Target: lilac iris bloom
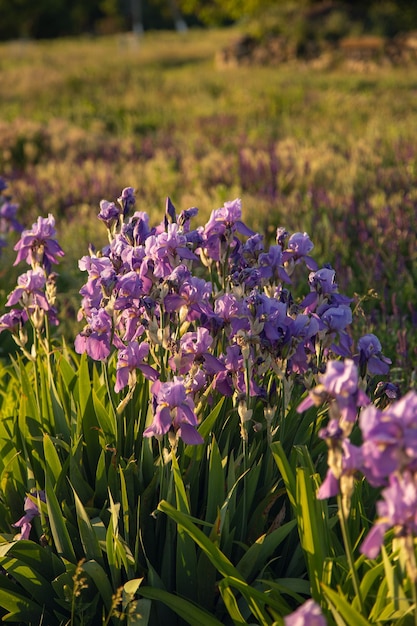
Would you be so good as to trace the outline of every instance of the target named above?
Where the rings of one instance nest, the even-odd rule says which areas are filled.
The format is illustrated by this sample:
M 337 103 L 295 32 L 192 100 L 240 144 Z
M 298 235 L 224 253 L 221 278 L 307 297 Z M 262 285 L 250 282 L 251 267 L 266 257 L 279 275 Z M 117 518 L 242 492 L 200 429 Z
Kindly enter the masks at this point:
M 209 376 L 224 370 L 223 364 L 214 356 L 209 351 L 214 339 L 207 328 L 199 327 L 196 332 L 187 332 L 181 338 L 179 355 L 170 359 L 170 364 L 174 371 L 178 369 L 179 374 L 186 374 L 190 369 L 193 364 L 203 364 L 205 371 Z
M 230 337 L 235 336 L 238 331 L 241 330 L 249 331 L 250 327 L 249 317 L 250 311 L 245 301 L 239 300 L 233 293 L 227 293 L 219 296 L 215 301 L 214 312 L 222 321 L 224 325 L 230 326 Z
M 13 306 L 19 302 L 24 308 L 29 309 L 29 310 L 37 306 L 46 311 L 50 310 L 50 306 L 45 296 L 44 291 L 46 283 L 46 277 L 44 271 L 40 266 L 19 276 L 17 282 L 17 286 L 10 295 L 6 303 L 6 306 Z
M 147 256 L 154 261 L 154 275 L 159 278 L 164 278 L 170 275 L 178 263 L 179 259 L 197 260 L 196 256 L 187 246 L 187 238 L 179 232 L 179 227 L 176 223 L 168 224 L 167 232 L 163 232 L 158 235 L 152 235 L 147 238 L 145 242 L 145 251 Z
M 361 448 L 352 444 L 347 438 L 342 440 L 340 448 L 341 464 L 339 460 L 337 468 L 329 466 L 326 476 L 322 484 L 318 490 L 317 495 L 317 499 L 326 499 L 338 495 L 340 491 L 340 479 L 343 477 L 354 476 L 363 467 L 363 452 Z
M 23 517 L 13 524 L 12 525 L 17 528 L 21 528 L 21 532 L 14 538 L 17 540 L 25 540 L 29 539 L 30 533 L 32 526 L 32 521 L 34 517 L 39 516 L 40 512 L 38 506 L 30 497 L 26 497 L 24 503 L 24 509 L 25 513 Z M 30 494 L 34 498 L 39 497 L 40 501 L 46 502 L 46 497 L 44 491 L 40 491 Z
M 154 400 L 155 409 L 153 422 L 149 427 L 145 429 L 143 435 L 147 437 L 155 436 L 160 438 L 172 429 L 185 443 L 194 445 L 204 443 L 203 439 L 196 429 L 198 423 L 193 400 L 190 394 L 188 394 L 185 386 L 184 381 L 181 377 L 174 377 L 173 381 L 163 383 L 156 381 L 152 386 L 152 392 L 154 396 Z
M 375 486 L 380 486 L 386 484 L 387 477 L 394 472 L 406 469 L 417 471 L 417 393 L 411 390 L 405 396 L 382 411 L 371 405 L 365 408 L 361 413 L 359 423 L 363 439 L 362 447 L 364 456 L 364 473 L 370 483 Z
M 159 377 L 159 373 L 153 368 L 145 362 L 149 354 L 150 347 L 148 343 L 144 342 L 140 344 L 136 342 L 131 342 L 126 347 L 119 350 L 116 369 L 116 381 L 114 389 L 117 393 L 129 384 L 129 376 L 138 368 L 144 375 L 147 378 L 154 381 Z
M 191 322 L 201 318 L 201 316 L 212 317 L 213 313 L 209 300 L 212 292 L 212 284 L 203 279 L 193 276 L 184 265 L 179 265 L 167 278 L 167 282 L 172 288 L 170 293 L 165 296 L 164 303 L 164 307 L 167 312 L 177 311 L 184 306 L 187 310 L 186 320 Z
M 224 203 L 223 207 L 213 211 L 211 219 L 217 222 L 225 225 L 228 229 L 239 232 L 239 233 L 249 237 L 255 233 L 250 229 L 241 221 L 242 211 L 241 200 L 237 198 L 236 200 L 230 201 Z
M 357 368 L 352 359 L 347 359 L 344 361 L 328 361 L 325 373 L 319 376 L 320 383 L 317 387 L 311 390 L 308 395 L 298 407 L 297 411 L 302 412 L 313 406 L 318 406 L 323 403 L 326 399 L 331 399 L 335 400 L 340 415 L 341 421 L 352 424 L 356 419 L 358 407 L 368 404 L 369 400 L 365 393 L 358 387 L 359 379 Z
M 389 478 L 389 485 L 382 492 L 382 500 L 377 503 L 378 518 L 375 524 L 366 537 L 360 549 L 362 553 L 372 559 L 376 558 L 380 551 L 383 541 L 385 532 L 390 528 L 394 527 L 399 536 L 417 535 L 417 477 L 415 473 L 407 471 L 400 475 L 396 474 L 392 474 Z
M 358 361 L 360 370 L 365 372 L 366 371 L 372 375 L 384 375 L 388 373 L 391 365 L 391 360 L 382 354 L 382 347 L 380 342 L 374 334 L 367 334 L 359 339 L 357 346 L 359 353 Z
M 114 202 L 109 202 L 106 200 L 100 200 L 100 211 L 97 217 L 102 221 L 103 221 L 107 228 L 111 229 L 113 225 L 117 224 L 119 219 L 120 211 Z
M 325 618 L 322 613 L 320 606 L 313 600 L 309 599 L 293 613 L 284 617 L 284 626 L 326 626 L 327 623 Z
M 105 309 L 92 309 L 90 316 L 87 316 L 87 325 L 83 330 L 75 339 L 74 347 L 77 353 L 81 354 L 85 352 L 94 360 L 104 360 L 110 355 L 110 343 L 112 327 L 112 320 Z
M 283 253 L 283 261 L 287 262 L 291 260 L 297 263 L 304 261 L 308 269 L 316 271 L 318 267 L 316 262 L 309 254 L 314 246 L 307 233 L 297 232 L 290 236 L 288 241 L 287 248 Z
M 127 187 L 123 189 L 118 201 L 122 209 L 123 216 L 126 217 L 130 209 L 134 206 L 136 201 L 135 198 L 135 193 L 133 187 Z
M 59 258 L 65 255 L 55 238 L 56 233 L 55 226 L 55 220 L 52 214 L 48 214 L 48 218 L 39 217 L 36 223 L 34 223 L 31 230 L 24 230 L 19 240 L 13 249 L 18 252 L 14 266 L 23 260 L 34 267 L 36 265 L 42 265 L 48 274 L 51 269 L 51 265 L 59 263 Z
M 28 318 L 26 311 L 17 309 L 12 309 L 11 311 L 5 314 L 0 317 L 0 333 L 5 330 L 9 330 L 13 334 L 18 334 L 23 325 L 27 322 Z

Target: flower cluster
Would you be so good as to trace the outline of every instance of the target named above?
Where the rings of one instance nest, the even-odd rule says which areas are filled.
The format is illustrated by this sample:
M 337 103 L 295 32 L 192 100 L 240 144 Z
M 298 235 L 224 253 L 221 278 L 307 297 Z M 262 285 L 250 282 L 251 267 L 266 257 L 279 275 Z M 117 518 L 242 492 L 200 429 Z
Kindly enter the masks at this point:
M 24 350 L 28 339 L 25 327 L 25 323 L 29 320 L 35 330 L 39 335 L 45 324 L 45 318 L 53 325 L 58 325 L 57 312 L 55 307 L 56 293 L 56 273 L 52 271 L 52 265 L 57 263 L 64 253 L 55 238 L 56 233 L 54 217 L 50 214 L 47 218 L 39 217 L 30 230 L 23 230 L 21 237 L 14 248 L 17 252 L 17 256 L 14 266 L 21 261 L 26 261 L 31 268 L 19 277 L 15 288 L 9 295 L 5 306 L 12 307 L 10 312 L 0 317 L 0 331 L 9 330 L 18 345 Z
M 204 227 L 191 228 L 191 220 L 199 213 L 195 207 L 178 214 L 171 200 L 167 198 L 165 216 L 159 225 L 151 226 L 149 216 L 140 210 L 130 214 L 135 204 L 133 189 L 125 188 L 116 202 L 101 200 L 99 218 L 107 228 L 109 244 L 99 252 L 92 252 L 80 260 L 79 267 L 89 275 L 80 292 L 82 296 L 79 320 L 85 319 L 85 326 L 75 340 L 75 350 L 99 361 L 108 361 L 116 351 L 116 392 L 132 393 L 138 372 L 152 381 L 154 421 L 145 432 L 145 436 L 181 438 L 188 443 L 199 443 L 197 405 L 202 394 L 219 393 L 233 398 L 241 418 L 243 437 L 251 419 L 253 402 L 259 397 L 268 405 L 271 401 L 268 383 L 273 372 L 283 376 L 293 373 L 303 375 L 312 368 L 316 371 L 322 361 L 337 354 L 351 355 L 348 328 L 352 318 L 349 299 L 338 293 L 334 271 L 327 267 L 319 269 L 310 254 L 314 246 L 306 232 L 290 234 L 282 228 L 277 229 L 275 242 L 267 247 L 261 235 L 252 231 L 243 223 L 241 201 L 236 199 L 213 211 Z M 290 292 L 292 282 L 304 265 L 308 270 L 308 296 L 297 301 Z
M 393 528 L 397 537 L 406 538 L 416 537 L 417 531 L 417 392 L 411 391 L 398 400 L 393 394 L 392 402 L 383 410 L 374 405 L 360 388 L 360 372 L 385 372 L 389 360 L 382 355 L 381 347 L 377 339 L 372 335 L 363 337 L 358 343 L 359 357 L 356 364 L 350 358 L 343 361 L 328 361 L 325 373 L 320 376 L 320 384 L 310 391 L 298 408 L 300 412 L 325 401 L 329 403 L 329 423 L 318 433 L 328 444 L 328 471 L 326 477 L 318 491 L 318 498 L 327 498 L 342 493 L 344 510 L 348 513 L 355 475 L 361 473 L 373 487 L 383 487 L 381 494 L 382 498 L 377 505 L 378 519 L 361 546 L 361 551 L 372 559 L 379 554 L 386 530 Z M 362 440 L 359 446 L 352 444 L 349 438 L 355 423 L 360 428 Z M 412 575 L 417 581 L 417 569 L 414 568 Z M 387 392 L 392 396 L 392 389 Z

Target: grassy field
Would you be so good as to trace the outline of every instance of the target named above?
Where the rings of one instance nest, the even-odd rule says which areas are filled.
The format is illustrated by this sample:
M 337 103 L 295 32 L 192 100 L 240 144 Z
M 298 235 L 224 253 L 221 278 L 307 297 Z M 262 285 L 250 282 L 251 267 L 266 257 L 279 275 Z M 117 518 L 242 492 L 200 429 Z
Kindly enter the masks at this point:
M 200 222 L 226 200 L 242 197 L 245 222 L 272 238 L 279 224 L 291 231 L 307 231 L 315 244 L 315 257 L 319 263 L 329 263 L 336 269 L 340 291 L 366 299 L 363 305 L 368 317 L 357 325 L 358 329 L 377 332 L 394 363 L 412 379 L 415 363 L 416 289 L 417 147 L 414 139 L 417 133 L 417 81 L 409 69 L 381 69 L 364 75 L 340 69 L 321 71 L 299 63 L 285 67 L 221 68 L 215 63 L 216 52 L 238 34 L 234 31 L 193 31 L 183 34 L 169 33 L 147 34 L 138 42 L 128 36 L 48 42 L 14 42 L 0 45 L 0 172 L 7 180 L 14 200 L 20 204 L 20 220 L 29 227 L 38 215 L 55 214 L 60 242 L 67 254 L 60 271 L 67 325 L 78 304 L 77 292 L 84 279 L 77 271 L 77 261 L 86 251 L 90 240 L 98 247 L 105 242 L 105 232 L 97 232 L 96 216 L 100 199 L 114 200 L 125 185 L 137 189 L 138 209 L 148 212 L 156 223 L 162 218 L 166 196 L 170 196 L 178 211 L 196 205 L 200 210 Z M 10 268 L 14 256 L 12 249 L 2 254 L 2 300 L 13 284 Z M 375 290 L 379 297 L 367 297 Z

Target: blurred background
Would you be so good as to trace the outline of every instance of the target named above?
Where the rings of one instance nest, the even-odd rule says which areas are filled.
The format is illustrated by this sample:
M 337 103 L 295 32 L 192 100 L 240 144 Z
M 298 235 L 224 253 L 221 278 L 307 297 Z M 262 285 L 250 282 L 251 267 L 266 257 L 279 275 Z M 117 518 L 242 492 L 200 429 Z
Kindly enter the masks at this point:
M 410 0 L 353 0 L 344 2 L 319 0 L 98 0 L 11 0 L 0 0 L 0 40 L 8 40 L 14 38 L 50 38 L 87 33 L 97 35 L 132 30 L 136 32 L 157 29 L 172 29 L 183 30 L 191 26 L 224 26 L 240 21 L 260 20 L 262 29 L 278 29 L 283 27 L 283 19 L 291 15 L 292 28 L 298 29 L 298 37 L 309 36 L 308 9 L 314 8 L 325 13 L 332 13 L 318 27 L 323 37 L 333 38 L 350 33 L 367 32 L 383 36 L 391 36 L 400 31 L 417 28 L 417 3 Z M 254 24 L 248 24 L 248 28 L 253 28 Z

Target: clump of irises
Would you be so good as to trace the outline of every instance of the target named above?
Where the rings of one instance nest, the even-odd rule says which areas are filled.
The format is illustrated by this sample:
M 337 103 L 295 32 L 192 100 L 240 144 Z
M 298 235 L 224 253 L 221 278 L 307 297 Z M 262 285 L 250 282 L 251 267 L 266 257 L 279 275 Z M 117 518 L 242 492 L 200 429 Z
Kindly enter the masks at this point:
M 283 228 L 277 228 L 275 241 L 268 246 L 261 234 L 253 232 L 242 220 L 241 199 L 226 202 L 212 213 L 206 225 L 192 228 L 192 220 L 199 214 L 196 207 L 178 213 L 168 197 L 163 221 L 153 227 L 146 212 L 134 211 L 136 201 L 134 190 L 128 186 L 114 203 L 102 199 L 98 216 L 107 229 L 109 244 L 99 252 L 92 249 L 79 262 L 80 269 L 87 272 L 88 278 L 81 290 L 82 300 L 78 318 L 86 324 L 75 340 L 75 350 L 99 361 L 108 361 L 115 352 L 116 370 L 115 392 L 121 394 L 120 403 L 124 405 L 123 393 L 131 396 L 140 375 L 150 380 L 153 403 L 153 421 L 143 433 L 160 439 L 166 435 L 173 447 L 180 437 L 187 444 L 203 443 L 198 428 L 200 418 L 197 408 L 203 395 L 209 400 L 215 393 L 231 397 L 240 417 L 242 438 L 247 439 L 250 426 L 258 427 L 253 418 L 255 402 L 261 398 L 266 409 L 273 403 L 271 379 L 275 377 L 304 376 L 318 372 L 331 357 L 352 355 L 352 340 L 348 329 L 352 321 L 351 300 L 339 293 L 332 267 L 319 268 L 311 255 L 313 244 L 306 232 L 290 234 Z M 307 296 L 297 299 L 291 292 L 296 286 L 307 273 Z
M 17 205 L 12 205 L 7 198 L 0 209 L 0 230 L 5 231 L 13 229 L 21 233 L 20 239 L 14 247 L 17 255 L 14 265 L 25 262 L 31 267 L 17 278 L 17 285 L 9 295 L 5 305 L 11 310 L 0 317 L 0 333 L 5 330 L 9 330 L 18 346 L 29 359 L 33 360 L 36 356 L 36 344 L 42 341 L 48 352 L 49 325 L 58 325 L 58 319 L 56 305 L 56 281 L 57 275 L 53 270 L 53 266 L 57 264 L 64 253 L 56 239 L 55 219 L 50 213 L 47 218 L 39 217 L 30 230 L 22 228 L 16 218 Z M 33 331 L 33 341 L 29 352 L 27 348 L 29 339 L 27 330 L 29 321 Z M 0 190 L 6 186 L 0 178 Z
M 319 267 L 311 255 L 314 246 L 307 232 L 289 233 L 280 226 L 271 244 L 243 223 L 241 202 L 238 198 L 213 211 L 205 226 L 191 227 L 199 211 L 194 207 L 178 212 L 167 197 L 164 219 L 152 226 L 148 214 L 136 209 L 135 189 L 127 186 L 115 202 L 101 200 L 98 217 L 108 232 L 108 244 L 99 251 L 90 246 L 89 254 L 80 258 L 79 267 L 88 277 L 80 292 L 82 299 L 77 319 L 85 325 L 75 339 L 75 351 L 105 364 L 114 363 L 114 392 L 119 398 L 118 413 L 122 412 L 138 385 L 149 382 L 151 415 L 142 436 L 165 442 L 176 452 L 180 441 L 192 446 L 205 442 L 199 430 L 203 405 L 214 402 L 216 395 L 231 398 L 239 419 L 242 444 L 247 446 L 249 431 L 266 428 L 270 442 L 277 430 L 272 421 L 276 399 L 276 382 L 296 380 L 305 388 L 305 397 L 298 408 L 299 412 L 326 404 L 330 418 L 318 434 L 328 445 L 328 469 L 317 498 L 339 496 L 343 515 L 348 515 L 355 481 L 360 472 L 371 485 L 382 489 L 377 521 L 363 543 L 362 552 L 372 559 L 378 555 L 387 529 L 393 527 L 398 536 L 406 538 L 411 556 L 412 538 L 417 530 L 417 394 L 410 392 L 401 399 L 397 387 L 385 380 L 391 365 L 376 335 L 366 334 L 355 343 L 352 337 L 352 300 L 339 292 L 333 267 Z M 5 303 L 11 310 L 0 318 L 0 331 L 9 330 L 24 353 L 33 359 L 33 350 L 28 352 L 26 327 L 29 321 L 39 338 L 47 327 L 58 323 L 54 266 L 64 254 L 56 239 L 54 217 L 39 218 L 28 231 L 24 229 L 16 246 L 17 263 L 23 261 L 30 265 Z M 319 607 L 312 600 L 285 619 L 285 624 L 325 623 Z M 31 519 L 39 513 L 35 503 L 28 498 L 25 516 L 14 525 L 21 528 L 20 539 L 29 536 Z M 383 378 L 378 385 L 379 403 L 370 401 L 369 381 L 376 376 Z M 350 441 L 353 429 L 360 428 L 362 440 L 359 446 Z M 415 582 L 417 569 L 410 556 L 410 572 Z M 259 401 L 264 408 L 264 425 L 259 420 Z M 306 285 L 300 297 L 300 282 Z

